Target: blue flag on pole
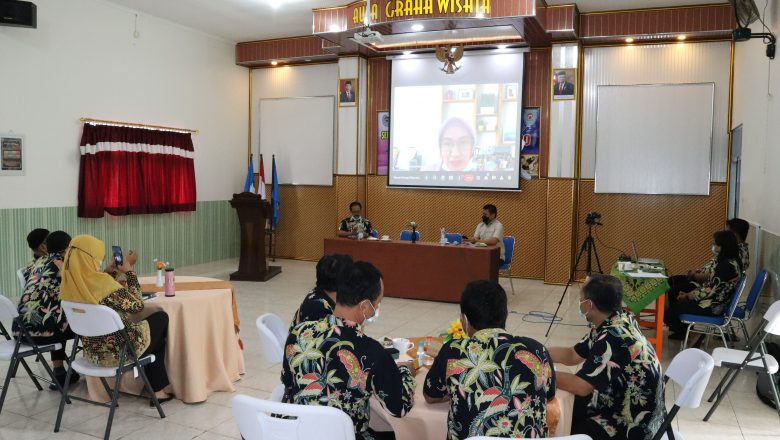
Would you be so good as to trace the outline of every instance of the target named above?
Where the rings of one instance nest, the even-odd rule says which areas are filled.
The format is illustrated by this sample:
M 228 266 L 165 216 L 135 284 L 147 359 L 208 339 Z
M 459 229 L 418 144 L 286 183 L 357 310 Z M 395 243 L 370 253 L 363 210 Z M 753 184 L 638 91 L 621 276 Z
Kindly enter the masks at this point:
M 252 154 L 250 157 L 247 174 L 244 187 L 243 192 L 250 192 L 255 193 L 254 180 L 254 172 Z
M 276 165 L 275 158 L 275 154 L 272 158 L 272 192 L 271 196 L 272 210 L 271 225 L 271 229 L 275 230 L 279 220 L 280 203 L 278 181 Z

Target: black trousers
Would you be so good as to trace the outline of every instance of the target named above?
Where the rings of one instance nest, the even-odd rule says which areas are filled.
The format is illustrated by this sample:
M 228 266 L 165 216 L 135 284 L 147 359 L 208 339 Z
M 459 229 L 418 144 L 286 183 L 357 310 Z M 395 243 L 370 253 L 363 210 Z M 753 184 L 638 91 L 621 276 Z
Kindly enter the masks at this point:
M 717 316 L 708 308 L 701 308 L 696 301 L 687 300 L 678 300 L 674 294 L 674 300 L 670 294 L 669 299 L 669 308 L 665 313 L 664 320 L 672 332 L 679 333 L 686 331 L 686 325 L 680 321 L 680 315 L 685 314 L 692 314 L 708 316 Z
M 168 327 L 169 320 L 166 312 L 158 311 L 148 316 L 145 320 L 148 322 L 150 330 L 150 344 L 144 353 L 140 354 L 138 358 L 153 354 L 156 361 L 144 367 L 144 371 L 148 378 L 152 388 L 156 392 L 162 390 L 170 384 L 165 365 L 165 355 Z
M 58 343 L 62 344 L 62 349 L 51 351 L 50 354 L 51 361 L 64 361 L 68 358 L 65 347 L 67 341 L 72 339 L 76 336 L 69 327 L 65 332 L 50 336 L 33 336 L 31 338 L 36 345 L 44 345 Z
M 584 434 L 589 436 L 594 440 L 615 440 L 609 436 L 602 426 L 585 415 L 588 414 L 587 405 L 591 400 L 591 396 L 575 396 L 572 417 L 573 417 L 571 431 L 571 435 L 580 434 Z
M 695 289 L 696 285 L 689 279 L 687 275 L 676 275 L 669 278 L 668 280 L 670 287 L 668 294 L 669 299 L 668 303 L 670 304 L 676 299 L 678 294 L 682 292 L 689 292 Z

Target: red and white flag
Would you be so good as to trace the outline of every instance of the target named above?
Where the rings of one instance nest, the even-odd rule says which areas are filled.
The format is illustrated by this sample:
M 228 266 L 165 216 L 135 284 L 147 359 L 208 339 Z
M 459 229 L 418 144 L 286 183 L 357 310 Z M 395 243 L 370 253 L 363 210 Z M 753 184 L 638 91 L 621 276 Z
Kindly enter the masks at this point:
M 261 196 L 261 200 L 266 200 L 266 189 L 264 169 L 263 157 L 260 153 L 259 170 L 258 194 Z

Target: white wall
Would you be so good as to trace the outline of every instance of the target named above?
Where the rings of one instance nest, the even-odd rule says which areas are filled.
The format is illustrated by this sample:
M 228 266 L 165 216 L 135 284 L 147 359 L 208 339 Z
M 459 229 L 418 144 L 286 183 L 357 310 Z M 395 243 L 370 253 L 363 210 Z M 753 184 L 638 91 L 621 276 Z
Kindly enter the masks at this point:
M 241 189 L 246 169 L 248 73 L 246 69 L 235 65 L 233 43 L 154 17 L 138 14 L 139 39 L 133 37 L 135 12 L 101 0 L 37 0 L 38 29 L 0 27 L 0 84 L 4 85 L 0 104 L 0 132 L 12 131 L 26 135 L 27 171 L 24 177 L 0 177 L 0 208 L 75 206 L 77 201 L 79 166 L 80 117 L 88 117 L 199 129 L 201 134 L 193 135 L 198 200 L 225 200 Z
M 581 177 L 594 179 L 597 105 L 597 90 L 599 85 L 667 84 L 715 82 L 715 91 L 712 156 L 710 179 L 715 182 L 725 182 L 728 156 L 728 104 L 729 80 L 730 42 L 713 42 L 709 43 L 679 43 L 664 45 L 633 45 L 629 46 L 586 48 L 584 52 L 584 74 L 582 138 L 582 160 Z M 710 107 L 702 112 L 713 112 Z
M 733 128 L 743 123 L 741 184 L 739 216 L 761 226 L 767 231 L 780 236 L 780 197 L 777 192 L 780 187 L 780 104 L 780 59 L 770 61 L 765 55 L 765 45 L 758 39 L 747 42 L 736 43 L 735 56 L 735 71 L 733 111 Z M 765 22 L 776 35 L 780 29 L 780 6 L 775 2 L 769 2 Z M 755 32 L 760 32 L 760 24 L 755 22 L 752 28 Z

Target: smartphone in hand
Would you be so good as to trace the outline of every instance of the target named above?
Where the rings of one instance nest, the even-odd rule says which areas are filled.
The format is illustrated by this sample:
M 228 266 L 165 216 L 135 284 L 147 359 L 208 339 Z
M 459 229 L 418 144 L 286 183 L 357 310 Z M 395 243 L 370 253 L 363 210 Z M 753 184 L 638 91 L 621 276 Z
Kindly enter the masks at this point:
M 116 265 L 117 266 L 121 266 L 123 263 L 123 255 L 121 247 L 119 246 L 114 245 L 113 247 L 112 245 L 112 252 L 114 261 Z

